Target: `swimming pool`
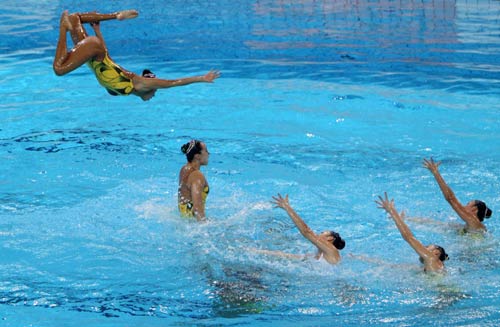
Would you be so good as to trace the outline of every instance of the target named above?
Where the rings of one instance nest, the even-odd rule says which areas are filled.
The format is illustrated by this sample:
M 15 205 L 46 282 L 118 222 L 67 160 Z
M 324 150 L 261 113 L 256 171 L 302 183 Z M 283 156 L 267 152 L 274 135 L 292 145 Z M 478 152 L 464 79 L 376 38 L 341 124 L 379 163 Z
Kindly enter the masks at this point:
M 498 213 L 499 195 L 500 5 L 498 1 L 250 1 L 140 1 L 103 2 L 91 1 L 25 1 L 21 4 L 0 3 L 1 52 L 0 57 L 0 157 L 0 314 L 1 326 L 181 326 L 203 325 L 310 326 L 408 325 L 496 326 L 500 318 L 500 277 Z M 224 74 L 212 85 L 196 85 L 161 91 L 148 103 L 129 97 L 109 97 L 85 66 L 63 78 L 54 76 L 51 65 L 57 37 L 57 24 L 62 10 L 104 12 L 136 7 L 141 14 L 136 20 L 106 22 L 101 26 L 112 57 L 126 68 L 137 72 L 148 67 L 161 77 L 181 77 L 218 69 Z M 409 224 L 419 240 L 443 245 L 450 255 L 445 276 L 438 278 L 421 274 L 416 255 L 373 201 L 386 190 L 409 216 L 428 217 L 441 222 L 460 222 L 442 197 L 432 177 L 422 166 L 422 159 L 430 156 L 443 161 L 441 172 L 460 200 L 482 198 L 494 211 L 484 238 L 461 236 L 451 228 Z M 202 225 L 179 219 L 176 204 L 177 174 L 185 160 L 179 147 L 191 138 L 204 139 L 212 155 L 204 171 L 212 189 L 206 205 L 210 223 Z M 313 251 L 283 212 L 273 209 L 269 201 L 277 192 L 289 194 L 291 203 L 313 230 L 336 229 L 346 240 L 342 263 L 336 267 L 313 261 L 289 261 L 248 252 L 249 247 L 304 253 Z M 348 254 L 368 256 L 398 266 L 358 261 Z

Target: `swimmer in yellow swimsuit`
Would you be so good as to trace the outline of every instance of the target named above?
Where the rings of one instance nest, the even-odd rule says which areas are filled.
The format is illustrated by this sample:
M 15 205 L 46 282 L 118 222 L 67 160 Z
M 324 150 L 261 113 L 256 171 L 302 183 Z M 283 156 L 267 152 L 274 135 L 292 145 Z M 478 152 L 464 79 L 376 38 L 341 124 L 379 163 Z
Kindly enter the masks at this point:
M 87 63 L 94 72 L 99 83 L 107 90 L 109 94 L 116 96 L 117 95 L 129 95 L 133 91 L 134 87 L 132 80 L 128 77 L 118 65 L 111 60 L 107 54 L 102 61 L 98 61 L 94 59 L 92 59 Z
M 100 21 L 116 19 L 121 20 L 138 17 L 137 10 L 126 10 L 110 14 L 88 13 L 77 13 L 69 14 L 65 10 L 60 18 L 59 38 L 53 65 L 54 72 L 59 76 L 64 75 L 87 63 L 93 69 L 100 84 L 105 87 L 111 95 L 135 95 L 146 101 L 153 97 L 158 89 L 180 86 L 201 82 L 211 83 L 221 75 L 218 71 L 210 71 L 204 75 L 170 80 L 160 79 L 148 70 L 144 70 L 142 75 L 135 74 L 122 68 L 112 60 L 108 53 L 105 42 L 100 30 Z M 90 24 L 94 30 L 96 36 L 89 36 L 83 26 L 84 22 Z M 75 46 L 69 52 L 67 48 L 67 35 L 68 31 Z
M 182 217 L 190 218 L 195 216 L 193 208 L 193 203 L 189 200 L 185 200 L 181 198 L 181 199 L 178 204 L 178 207 Z M 202 206 L 205 206 L 207 196 L 208 196 L 209 191 L 209 187 L 208 185 L 203 188 L 202 197 Z
M 178 207 L 180 212 L 183 217 L 193 217 L 200 221 L 205 221 L 205 204 L 209 191 L 209 187 L 204 175 L 200 170 L 200 167 L 208 164 L 209 154 L 205 143 L 198 140 L 192 140 L 181 147 L 181 151 L 185 154 L 188 162 L 181 168 L 179 175 L 178 202 Z

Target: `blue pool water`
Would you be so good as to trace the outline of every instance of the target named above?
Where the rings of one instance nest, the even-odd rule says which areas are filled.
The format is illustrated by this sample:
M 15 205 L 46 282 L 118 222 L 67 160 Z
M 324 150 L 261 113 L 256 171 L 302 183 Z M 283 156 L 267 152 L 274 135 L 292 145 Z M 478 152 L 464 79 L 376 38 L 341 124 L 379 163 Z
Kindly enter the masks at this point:
M 497 326 L 500 319 L 499 207 L 500 169 L 500 1 L 391 1 L 387 0 L 337 1 L 225 1 L 45 1 L 25 0 L 20 3 L 3 1 L 0 5 L 0 326 L 237 326 L 346 326 L 375 325 L 416 326 Z M 134 97 L 109 97 L 85 66 L 63 77 L 56 77 L 51 68 L 62 10 L 107 12 L 136 7 L 141 14 L 136 20 L 103 22 L 102 28 L 110 53 L 117 62 L 136 73 L 148 67 L 161 77 L 170 78 L 201 74 L 214 67 L 223 73 L 213 85 L 195 85 L 161 91 L 148 103 Z M 442 161 L 441 172 L 462 203 L 477 198 L 484 200 L 494 211 L 485 237 L 461 236 L 451 226 L 409 223 L 419 241 L 443 245 L 450 256 L 445 277 L 423 275 L 416 255 L 373 201 L 386 190 L 408 216 L 429 218 L 441 222 L 461 223 L 441 195 L 431 175 L 422 166 L 422 159 L 432 157 Z M 210 223 L 201 225 L 179 218 L 176 206 L 177 172 L 185 161 L 179 147 L 191 138 L 204 139 L 211 153 L 209 166 L 202 168 L 212 188 L 206 205 Z M 311 254 L 313 247 L 302 238 L 287 216 L 270 204 L 271 195 L 289 193 L 291 203 L 313 230 L 336 229 L 347 242 L 341 265 L 332 266 L 316 261 L 292 261 L 253 253 L 252 248 Z M 372 257 L 376 262 L 357 260 L 359 256 Z

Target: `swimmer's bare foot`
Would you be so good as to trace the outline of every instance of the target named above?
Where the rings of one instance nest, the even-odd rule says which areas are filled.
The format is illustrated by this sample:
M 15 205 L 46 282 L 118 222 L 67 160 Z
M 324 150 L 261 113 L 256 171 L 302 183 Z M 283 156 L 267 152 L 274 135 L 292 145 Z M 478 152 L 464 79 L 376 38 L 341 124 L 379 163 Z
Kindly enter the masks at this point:
M 138 16 L 138 11 L 136 10 L 125 10 L 118 12 L 118 13 L 116 17 L 119 20 L 129 19 L 134 18 Z
M 61 14 L 60 26 L 64 27 L 67 30 L 72 31 L 73 29 L 73 27 L 71 23 L 69 18 L 68 11 L 66 10 Z

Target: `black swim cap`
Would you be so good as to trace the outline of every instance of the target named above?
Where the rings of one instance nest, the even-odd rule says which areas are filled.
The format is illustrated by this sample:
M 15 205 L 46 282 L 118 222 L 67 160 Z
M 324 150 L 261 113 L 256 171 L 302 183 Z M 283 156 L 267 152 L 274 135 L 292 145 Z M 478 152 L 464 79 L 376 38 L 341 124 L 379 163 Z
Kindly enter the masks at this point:
M 492 213 L 491 209 L 488 208 L 484 202 L 479 200 L 475 200 L 475 206 L 476 206 L 478 210 L 477 212 L 477 216 L 480 221 L 483 221 L 485 217 L 486 218 L 490 218 L 492 214 Z

